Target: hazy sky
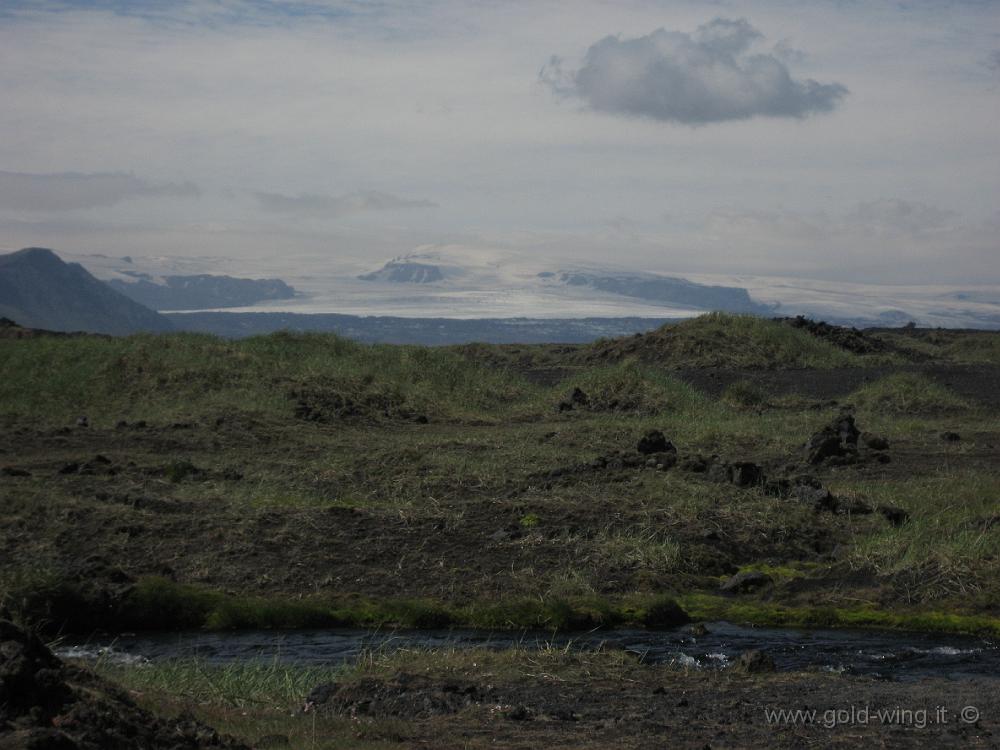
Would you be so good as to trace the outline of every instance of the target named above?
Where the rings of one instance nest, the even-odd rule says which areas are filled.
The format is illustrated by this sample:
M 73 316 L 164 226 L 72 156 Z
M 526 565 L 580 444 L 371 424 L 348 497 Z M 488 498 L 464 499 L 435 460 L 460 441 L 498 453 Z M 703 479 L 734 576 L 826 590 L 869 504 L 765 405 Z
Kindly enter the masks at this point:
M 424 244 L 448 243 L 528 250 L 558 261 L 606 262 L 668 272 L 716 271 L 809 276 L 879 282 L 1000 281 L 1000 2 L 813 2 L 501 1 L 198 0 L 170 2 L 1 0 L 0 16 L 0 249 L 42 244 L 70 252 L 288 257 L 290 262 L 375 264 Z

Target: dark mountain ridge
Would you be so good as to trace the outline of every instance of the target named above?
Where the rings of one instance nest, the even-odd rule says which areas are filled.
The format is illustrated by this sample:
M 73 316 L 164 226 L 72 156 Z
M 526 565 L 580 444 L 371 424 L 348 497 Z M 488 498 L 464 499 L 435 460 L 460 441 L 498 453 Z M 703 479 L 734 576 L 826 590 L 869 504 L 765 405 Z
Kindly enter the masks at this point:
M 136 302 L 154 310 L 190 310 L 249 306 L 263 301 L 289 299 L 296 297 L 296 290 L 280 279 L 251 279 L 209 274 L 185 275 L 172 275 L 163 277 L 163 283 L 156 283 L 149 274 L 129 273 L 136 280 L 111 279 L 105 283 Z
M 116 335 L 124 335 L 140 332 L 161 332 L 173 330 L 173 326 L 168 319 L 126 297 L 95 278 L 79 264 L 63 262 L 51 249 L 33 247 L 0 256 L 0 317 L 6 317 L 25 327 L 61 331 L 83 331 Z
M 702 310 L 765 315 L 773 313 L 773 309 L 754 301 L 745 288 L 701 284 L 681 278 L 644 274 L 611 274 L 583 271 L 561 271 L 557 273 L 547 272 L 538 275 L 543 278 L 553 279 L 570 286 L 585 286 L 599 291 L 646 300 L 661 304 Z

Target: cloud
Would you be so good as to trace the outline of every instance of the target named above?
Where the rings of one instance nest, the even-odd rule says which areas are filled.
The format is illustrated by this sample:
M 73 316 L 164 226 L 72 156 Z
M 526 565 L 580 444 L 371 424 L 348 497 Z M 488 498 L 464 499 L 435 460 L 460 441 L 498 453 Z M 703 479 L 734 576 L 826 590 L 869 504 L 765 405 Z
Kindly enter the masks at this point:
M 352 193 L 336 196 L 313 194 L 303 194 L 291 196 L 276 193 L 260 192 L 254 194 L 261 208 L 268 211 L 334 217 L 365 212 L 382 211 L 411 208 L 434 208 L 439 205 L 429 200 L 410 200 L 379 191 L 357 191 Z
M 0 209 L 7 209 L 31 211 L 61 211 L 107 207 L 129 199 L 155 197 L 194 197 L 201 193 L 194 183 L 154 183 L 126 173 L 76 173 L 72 172 L 39 174 L 0 171 Z
M 590 46 L 578 71 L 564 71 L 561 58 L 553 57 L 539 76 L 555 93 L 583 99 L 593 110 L 691 125 L 746 119 L 756 116 L 799 118 L 832 110 L 848 92 L 840 83 L 820 83 L 811 79 L 795 80 L 784 62 L 773 54 L 750 54 L 750 47 L 763 35 L 744 19 L 735 20 L 716 18 L 691 34 L 660 29 L 641 37 L 625 39 L 609 35 Z

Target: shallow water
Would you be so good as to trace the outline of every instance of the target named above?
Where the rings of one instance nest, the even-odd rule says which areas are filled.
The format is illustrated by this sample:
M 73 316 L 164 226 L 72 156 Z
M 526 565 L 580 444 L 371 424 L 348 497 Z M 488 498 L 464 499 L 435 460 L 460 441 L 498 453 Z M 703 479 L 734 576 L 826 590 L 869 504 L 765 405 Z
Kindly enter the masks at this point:
M 195 657 L 210 663 L 261 660 L 306 665 L 336 665 L 353 660 L 364 649 L 390 652 L 407 649 L 543 647 L 551 645 L 583 650 L 622 649 L 637 655 L 648 663 L 670 663 L 702 669 L 725 669 L 746 649 L 762 649 L 771 655 L 780 671 L 832 671 L 902 680 L 936 677 L 957 679 L 1000 677 L 1000 644 L 973 637 L 879 631 L 754 628 L 723 622 L 708 623 L 706 635 L 696 635 L 686 628 L 662 631 L 620 630 L 552 635 L 535 631 L 517 633 L 451 630 L 377 632 L 346 629 L 329 630 L 147 633 L 60 643 L 57 652 L 60 656 L 90 659 L 102 658 L 137 664 L 166 659 Z

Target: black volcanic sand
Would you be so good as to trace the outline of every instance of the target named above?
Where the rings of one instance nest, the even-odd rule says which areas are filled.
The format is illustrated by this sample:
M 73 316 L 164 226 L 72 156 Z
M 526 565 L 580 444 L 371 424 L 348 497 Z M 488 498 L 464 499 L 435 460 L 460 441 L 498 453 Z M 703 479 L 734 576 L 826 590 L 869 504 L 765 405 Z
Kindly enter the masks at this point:
M 526 665 L 521 679 L 449 677 L 403 672 L 383 677 L 364 677 L 334 689 L 315 710 L 320 714 L 349 715 L 367 738 L 408 747 L 465 748 L 493 747 L 516 748 L 725 748 L 882 747 L 886 748 L 997 747 L 1000 743 L 1000 698 L 992 681 L 962 682 L 927 680 L 907 685 L 831 675 L 777 675 L 703 674 L 660 671 L 644 676 L 631 673 L 622 678 L 607 678 L 597 674 L 566 679 Z M 793 720 L 767 713 L 780 710 L 809 712 Z

